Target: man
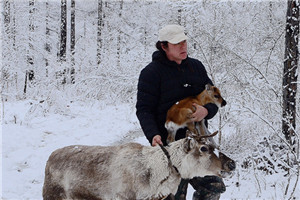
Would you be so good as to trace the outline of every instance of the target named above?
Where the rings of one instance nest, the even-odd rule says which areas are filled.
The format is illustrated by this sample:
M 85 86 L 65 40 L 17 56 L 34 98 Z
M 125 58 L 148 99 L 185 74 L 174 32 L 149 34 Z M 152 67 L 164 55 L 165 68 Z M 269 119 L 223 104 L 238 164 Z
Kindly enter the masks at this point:
M 187 50 L 187 37 L 184 32 L 184 28 L 178 25 L 168 25 L 159 30 L 159 40 L 156 44 L 157 51 L 152 54 L 152 62 L 145 67 L 141 72 L 139 77 L 137 99 L 136 107 L 137 111 L 136 113 L 144 133 L 152 146 L 159 144 L 167 145 L 166 141 L 168 133 L 164 126 L 166 119 L 166 115 L 169 108 L 178 101 L 189 96 L 194 96 L 205 90 L 205 85 L 212 82 L 208 76 L 203 64 L 198 60 L 188 57 Z M 177 194 L 175 196 L 176 199 L 185 199 L 187 184 L 190 182 L 196 191 L 193 196 L 193 199 L 218 199 L 220 193 L 225 191 L 224 184 L 220 178 L 213 176 L 203 177 L 205 178 L 196 177 L 191 180 L 183 180 L 179 186 Z M 191 118 L 196 122 L 206 119 L 210 119 L 217 113 L 218 107 L 214 104 L 210 103 L 203 106 L 195 105 L 196 109 Z M 186 134 L 186 129 L 179 129 L 176 134 L 175 140 L 183 139 Z

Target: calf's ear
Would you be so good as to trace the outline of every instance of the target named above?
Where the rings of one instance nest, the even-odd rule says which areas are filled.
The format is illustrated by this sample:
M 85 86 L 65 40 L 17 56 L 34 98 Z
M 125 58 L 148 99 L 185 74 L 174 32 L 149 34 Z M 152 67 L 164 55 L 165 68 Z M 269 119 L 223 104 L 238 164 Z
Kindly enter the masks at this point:
M 209 91 L 212 89 L 212 85 L 208 83 L 208 84 L 205 85 L 205 89 Z

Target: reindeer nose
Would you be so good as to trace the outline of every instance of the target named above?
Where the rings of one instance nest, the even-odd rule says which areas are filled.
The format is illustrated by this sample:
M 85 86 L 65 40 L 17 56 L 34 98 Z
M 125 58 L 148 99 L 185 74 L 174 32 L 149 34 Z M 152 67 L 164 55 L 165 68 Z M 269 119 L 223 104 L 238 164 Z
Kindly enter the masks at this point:
M 231 171 L 235 170 L 236 166 L 235 162 L 232 160 L 233 161 L 229 161 L 228 166 L 228 167 Z
M 221 107 L 225 106 L 227 103 L 223 98 L 222 104 L 221 102 Z

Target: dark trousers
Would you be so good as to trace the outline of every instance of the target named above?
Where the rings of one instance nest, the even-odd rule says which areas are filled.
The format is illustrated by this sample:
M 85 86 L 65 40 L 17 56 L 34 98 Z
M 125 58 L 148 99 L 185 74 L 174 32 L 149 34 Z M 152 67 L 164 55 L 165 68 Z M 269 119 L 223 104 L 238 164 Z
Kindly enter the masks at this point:
M 217 200 L 220 198 L 220 194 L 224 192 L 225 192 L 226 188 L 221 178 L 216 176 L 208 176 L 204 177 L 196 177 L 192 179 L 182 179 L 174 199 L 177 200 L 186 200 L 187 189 L 189 182 L 195 190 L 196 190 L 193 195 L 193 200 Z

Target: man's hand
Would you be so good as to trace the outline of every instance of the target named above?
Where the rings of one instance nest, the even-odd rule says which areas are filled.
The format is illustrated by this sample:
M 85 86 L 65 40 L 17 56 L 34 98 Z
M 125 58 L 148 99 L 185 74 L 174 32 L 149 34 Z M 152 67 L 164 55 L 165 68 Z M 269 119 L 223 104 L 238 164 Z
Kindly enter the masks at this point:
M 197 122 L 198 122 L 205 118 L 208 114 L 208 110 L 206 108 L 195 103 L 193 103 L 193 105 L 196 109 L 196 110 L 191 116 L 192 121 Z
M 162 141 L 161 140 L 161 136 L 159 135 L 155 135 L 152 140 L 152 146 L 155 146 L 159 144 L 163 145 Z

